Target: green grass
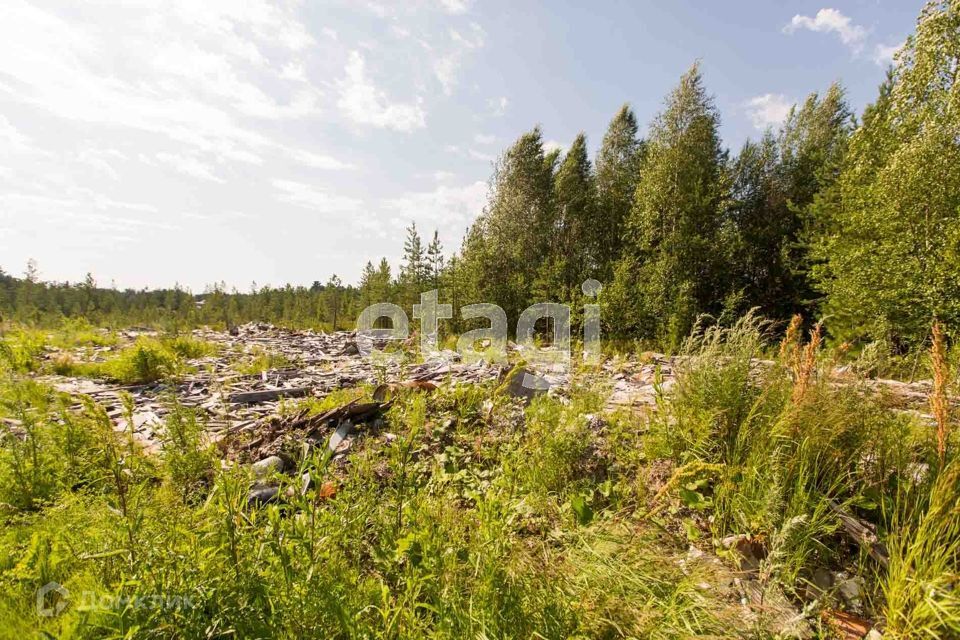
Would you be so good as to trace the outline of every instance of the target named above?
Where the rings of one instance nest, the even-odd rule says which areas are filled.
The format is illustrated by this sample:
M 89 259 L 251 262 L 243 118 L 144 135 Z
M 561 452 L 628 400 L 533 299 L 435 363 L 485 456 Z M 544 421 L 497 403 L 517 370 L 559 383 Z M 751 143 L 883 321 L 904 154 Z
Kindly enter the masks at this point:
M 713 538 L 744 533 L 763 543 L 767 556 L 761 564 L 760 580 L 801 598 L 818 570 L 848 570 L 866 576 L 868 616 L 887 621 L 892 637 L 943 637 L 960 631 L 960 618 L 951 586 L 957 573 L 957 514 L 954 507 L 957 498 L 956 467 L 938 472 L 930 428 L 909 415 L 883 409 L 881 401 L 857 385 L 832 385 L 827 374 L 832 363 L 822 363 L 802 398 L 794 395 L 789 367 L 777 363 L 769 367 L 751 367 L 750 361 L 766 351 L 764 324 L 748 316 L 730 329 L 714 327 L 693 336 L 685 345 L 676 388 L 651 421 L 645 444 L 648 457 L 668 460 L 679 469 L 708 465 L 709 472 L 679 481 L 672 498 L 681 512 L 708 514 Z M 843 536 L 829 500 L 875 525 L 892 552 L 891 569 L 885 570 Z M 918 465 L 931 465 L 926 479 L 916 479 Z M 928 502 L 937 507 L 903 507 Z
M 294 364 L 290 359 L 281 354 L 269 351 L 258 346 L 253 352 L 249 354 L 233 368 L 238 372 L 245 375 L 254 375 L 259 374 L 265 371 L 288 368 Z
M 567 406 L 542 398 L 525 410 L 501 397 L 489 407 L 490 387 L 466 387 L 427 394 L 401 392 L 383 427 L 398 436 L 390 441 L 373 435 L 359 441 L 347 470 L 332 466 L 321 456 L 302 462 L 314 474 L 317 486 L 330 481 L 337 495 L 324 500 L 315 491 L 286 505 L 250 512 L 244 504 L 250 475 L 241 470 L 221 469 L 198 436 L 202 424 L 188 411 L 173 404 L 164 455 L 148 460 L 92 405 L 77 417 L 85 460 L 70 465 L 50 421 L 62 399 L 39 386 L 24 400 L 36 414 L 40 473 L 51 484 L 29 488 L 35 499 L 16 503 L 23 490 L 6 482 L 2 500 L 8 504 L 0 547 L 0 625 L 9 633 L 26 633 L 38 625 L 53 636 L 119 637 L 137 630 L 138 637 L 492 637 L 603 637 L 630 633 L 638 637 L 679 637 L 692 630 L 719 634 L 725 628 L 721 608 L 696 586 L 702 577 L 683 573 L 676 561 L 686 549 L 617 513 L 605 462 L 581 412 L 598 408 L 599 397 L 588 393 Z M 137 594 L 165 594 L 190 605 L 161 611 L 147 607 L 114 610 L 71 605 L 54 620 L 35 616 L 35 589 L 50 580 L 65 585 L 73 595 L 92 591 L 104 603 Z M 0 467 L 9 473 L 14 463 L 5 456 Z M 581 501 L 589 505 L 591 517 L 585 518 Z
M 205 357 L 216 353 L 216 348 L 212 345 L 187 336 L 158 338 L 140 337 L 132 344 L 115 353 L 102 362 L 85 362 L 77 361 L 68 354 L 55 359 L 50 367 L 52 372 L 66 376 L 104 378 L 125 384 L 141 384 L 153 382 L 169 377 L 174 377 L 189 372 L 190 368 L 186 361 Z

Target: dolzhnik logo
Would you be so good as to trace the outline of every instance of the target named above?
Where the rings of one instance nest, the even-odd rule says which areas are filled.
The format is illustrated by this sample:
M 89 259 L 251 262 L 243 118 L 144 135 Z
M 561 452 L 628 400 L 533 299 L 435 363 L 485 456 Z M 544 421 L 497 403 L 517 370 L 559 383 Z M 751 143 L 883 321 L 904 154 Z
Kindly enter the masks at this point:
M 60 614 L 67 606 L 69 598 L 69 591 L 57 582 L 49 582 L 36 591 L 36 605 L 38 615 L 42 617 L 53 617 Z

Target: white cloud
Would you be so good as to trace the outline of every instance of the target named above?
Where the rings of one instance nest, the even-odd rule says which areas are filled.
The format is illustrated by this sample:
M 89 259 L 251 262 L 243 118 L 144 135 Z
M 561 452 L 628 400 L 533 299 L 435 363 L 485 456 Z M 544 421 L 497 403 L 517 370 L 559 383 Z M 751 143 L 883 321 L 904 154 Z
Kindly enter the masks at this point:
M 469 76 L 472 62 L 489 39 L 470 14 L 473 0 L 440 0 L 401 5 L 383 0 L 376 6 L 342 2 L 319 22 L 304 0 L 131 0 L 92 0 L 78 12 L 63 3 L 35 0 L 2 0 L 0 8 L 0 174 L 0 226 L 34 242 L 18 243 L 0 237 L 0 260 L 17 262 L 32 250 L 53 277 L 73 278 L 91 268 L 106 281 L 121 275 L 140 285 L 164 285 L 177 278 L 199 288 L 209 279 L 243 280 L 256 266 L 257 277 L 296 280 L 332 266 L 328 258 L 311 266 L 301 243 L 328 256 L 332 248 L 347 247 L 349 229 L 368 229 L 372 240 L 385 229 L 388 236 L 335 267 L 357 272 L 368 255 L 390 255 L 396 235 L 387 220 L 404 204 L 424 207 L 434 219 L 447 210 L 456 240 L 464 229 L 458 212 L 475 216 L 484 198 L 472 198 L 471 180 L 484 178 L 498 142 L 486 134 L 498 130 L 480 123 L 462 133 L 457 157 L 439 171 L 423 142 L 433 101 L 471 88 L 462 105 L 481 119 L 505 113 L 509 101 Z M 225 240 L 206 261 L 188 257 L 175 264 L 158 259 L 157 248 L 178 241 L 191 256 L 203 255 L 202 239 L 221 231 Z M 104 241 L 91 239 L 99 233 L 134 243 L 133 252 L 90 252 Z M 293 213 L 310 227 L 256 225 L 251 222 Z M 398 172 L 418 181 L 399 196 L 389 186 Z M 178 223 L 193 232 L 179 237 L 144 231 L 175 228 Z M 393 131 L 419 132 L 398 149 Z M 347 222 L 348 230 L 330 226 L 323 212 Z M 284 256 L 284 276 L 274 274 L 276 254 Z M 470 165 L 475 175 L 458 173 L 460 165 Z M 389 213 L 381 204 L 394 195 Z
M 0 114 L 0 140 L 6 145 L 17 147 L 28 147 L 29 138 L 17 129 L 7 118 Z
M 326 214 L 356 213 L 360 211 L 363 203 L 358 199 L 339 195 L 302 183 L 288 180 L 274 179 L 271 184 L 278 190 L 277 200 Z
M 306 82 L 307 80 L 305 70 L 303 64 L 299 62 L 289 62 L 283 66 L 281 73 L 281 77 L 288 80 L 299 82 Z
M 449 29 L 449 35 L 451 40 L 462 48 L 468 50 L 481 48 L 484 46 L 486 35 L 481 26 L 475 22 L 471 22 L 469 26 L 469 33 L 465 34 L 456 29 Z
M 361 5 L 379 18 L 385 18 L 391 15 L 392 12 L 388 6 L 382 3 L 371 0 L 368 0 Z
M 157 214 L 157 209 L 151 204 L 121 201 L 89 189 L 75 188 L 55 196 L 46 194 L 25 192 L 12 192 L 0 194 L 0 209 L 12 219 L 26 218 L 37 224 L 44 222 L 55 224 L 59 228 L 69 228 L 72 233 L 113 232 L 131 233 L 138 229 L 177 230 L 177 226 L 159 221 L 152 215 L 148 218 L 139 218 L 136 214 Z
M 200 28 L 206 32 L 221 35 L 231 34 L 234 38 L 241 38 L 234 31 L 237 25 L 250 30 L 257 39 L 274 41 L 293 51 L 300 51 L 312 44 L 313 40 L 302 23 L 295 19 L 288 3 L 276 3 L 265 0 L 256 0 L 240 3 L 223 0 L 216 0 L 211 2 L 174 2 L 175 10 L 185 22 Z
M 872 57 L 873 61 L 880 66 L 885 67 L 893 63 L 895 54 L 904 46 L 905 41 L 900 42 L 900 43 L 892 45 L 887 45 L 879 44 L 875 46 Z
M 224 179 L 216 175 L 213 171 L 213 167 L 203 162 L 194 156 L 176 153 L 160 152 L 153 157 L 161 164 L 165 165 L 182 174 L 195 178 L 212 182 L 223 183 Z M 141 159 L 146 162 L 151 163 L 149 159 L 142 156 Z
M 457 83 L 457 73 L 460 67 L 460 63 L 459 56 L 451 55 L 437 59 L 433 66 L 434 74 L 440 83 L 445 95 L 451 95 Z
M 474 159 L 479 160 L 486 162 L 494 162 L 497 158 L 492 154 L 482 152 L 471 148 L 467 150 L 468 156 Z
M 356 165 L 342 161 L 329 155 L 318 154 L 303 150 L 290 149 L 290 156 L 299 163 L 310 167 L 328 170 L 345 170 L 356 169 Z
M 815 16 L 811 17 L 798 14 L 794 16 L 789 24 L 784 27 L 783 32 L 790 34 L 799 29 L 807 29 L 815 32 L 836 33 L 840 38 L 841 42 L 855 52 L 859 52 L 862 48 L 868 32 L 864 27 L 854 24 L 851 19 L 836 9 L 830 8 L 824 8 L 819 10 Z
M 460 156 L 482 161 L 487 162 L 492 162 L 497 159 L 494 155 L 471 148 L 464 148 L 457 145 L 445 145 L 445 151 L 456 154 Z
M 549 152 L 556 150 L 564 151 L 568 146 L 555 140 L 546 140 L 543 144 L 544 151 Z
M 466 12 L 469 10 L 471 3 L 469 0 L 438 0 L 439 3 L 442 9 L 448 13 L 453 14 L 461 14 Z
M 489 98 L 486 103 L 491 115 L 495 117 L 499 117 L 504 115 L 509 104 L 508 98 L 504 96 L 496 98 Z
M 405 132 L 426 126 L 426 117 L 419 99 L 413 103 L 393 103 L 388 100 L 385 94 L 374 85 L 366 75 L 364 57 L 357 51 L 351 51 L 345 70 L 345 79 L 339 82 L 340 96 L 338 105 L 344 114 L 355 123 L 371 125 L 380 128 L 389 128 Z
M 453 44 L 450 52 L 438 58 L 433 65 L 434 74 L 440 82 L 445 95 L 451 95 L 457 83 L 457 74 L 462 64 L 462 60 L 467 52 L 483 47 L 486 35 L 482 28 L 477 23 L 470 23 L 470 30 L 466 35 L 455 29 L 450 29 L 448 33 L 450 40 Z
M 419 192 L 408 192 L 394 198 L 385 199 L 382 204 L 385 209 L 397 213 L 390 219 L 395 226 L 406 227 L 412 219 L 423 232 L 437 228 L 448 242 L 458 240 L 465 227 L 481 212 L 487 200 L 487 184 L 481 180 L 462 186 L 453 186 L 441 184 L 431 191 Z
M 122 162 L 127 159 L 127 155 L 118 150 L 110 148 L 106 149 L 89 148 L 80 152 L 76 155 L 76 159 L 79 163 L 84 164 L 115 181 L 120 179 L 119 173 L 111 162 L 112 161 Z
M 762 131 L 768 128 L 780 125 L 787 117 L 793 104 L 788 98 L 781 94 L 768 93 L 763 95 L 754 97 L 744 103 L 747 114 L 755 128 Z
M 274 146 L 268 135 L 240 123 L 242 116 L 273 119 L 298 118 L 316 113 L 320 92 L 311 86 L 300 86 L 284 100 L 278 100 L 247 79 L 251 71 L 268 72 L 273 58 L 281 68 L 293 69 L 288 58 L 314 42 L 292 13 L 263 0 L 240 3 L 175 3 L 165 9 L 148 5 L 134 11 L 105 7 L 102 21 L 69 21 L 18 0 L 4 4 L 5 17 L 0 23 L 0 75 L 10 79 L 0 88 L 9 98 L 74 122 L 131 130 L 162 136 L 219 159 L 260 162 L 259 150 Z M 261 53 L 260 46 L 274 46 L 270 60 Z

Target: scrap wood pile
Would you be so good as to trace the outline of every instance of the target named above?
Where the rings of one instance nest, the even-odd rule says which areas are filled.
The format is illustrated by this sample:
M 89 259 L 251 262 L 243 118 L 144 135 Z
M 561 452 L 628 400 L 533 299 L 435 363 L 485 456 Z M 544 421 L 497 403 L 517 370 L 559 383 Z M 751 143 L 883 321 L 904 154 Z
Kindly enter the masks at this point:
M 329 437 L 341 423 L 357 424 L 370 421 L 389 405 L 386 397 L 396 388 L 430 389 L 439 384 L 476 384 L 501 379 L 506 367 L 485 362 L 461 363 L 455 352 L 443 352 L 429 361 L 415 363 L 409 351 L 398 351 L 395 358 L 374 360 L 361 355 L 384 345 L 347 331 L 329 334 L 281 329 L 268 324 L 252 323 L 224 333 L 207 329 L 194 331 L 194 337 L 219 346 L 218 354 L 188 361 L 196 372 L 180 379 L 130 386 L 120 386 L 96 379 L 44 376 L 55 389 L 79 397 L 75 408 L 80 409 L 79 396 L 88 395 L 103 405 L 118 430 L 130 431 L 148 451 L 160 450 L 160 435 L 172 399 L 196 411 L 206 427 L 206 438 L 217 444 L 227 461 L 250 462 L 279 453 L 284 440 Z M 376 387 L 380 399 L 369 402 L 352 402 L 318 416 L 309 415 L 306 408 L 291 413 L 280 410 L 284 404 L 300 399 L 322 399 L 337 390 L 365 387 Z M 288 365 L 254 374 L 239 373 L 237 365 L 259 352 L 279 356 Z M 124 394 L 133 398 L 132 429 L 122 402 Z M 125 332 L 121 337 L 133 341 L 144 332 Z
M 503 378 L 507 367 L 481 361 L 470 364 L 459 362 L 459 354 L 444 350 L 436 358 L 420 363 L 413 362 L 411 343 L 397 351 L 394 358 L 378 360 L 366 358 L 361 354 L 385 347 L 385 341 L 372 342 L 352 332 L 320 333 L 307 330 L 287 330 L 263 323 L 249 323 L 226 332 L 203 329 L 192 332 L 195 338 L 220 346 L 219 354 L 189 361 L 198 372 L 176 381 L 123 387 L 97 380 L 51 376 L 45 378 L 58 390 L 76 395 L 89 395 L 105 406 L 119 429 L 128 429 L 120 398 L 123 393 L 131 394 L 135 403 L 133 432 L 147 449 L 159 449 L 158 436 L 171 396 L 183 405 L 197 410 L 204 420 L 210 440 L 215 442 L 230 435 L 276 430 L 281 402 L 305 398 L 322 398 L 337 390 L 379 384 L 424 383 L 474 384 Z M 658 390 L 668 392 L 675 382 L 676 369 L 683 365 L 684 357 L 648 352 L 617 361 L 605 360 L 598 369 L 583 375 L 583 383 L 597 383 L 608 390 L 607 410 L 647 411 L 655 407 Z M 928 410 L 929 380 L 909 383 L 891 380 L 868 380 L 864 390 L 889 396 L 902 410 L 918 414 L 922 419 L 932 420 Z M 254 375 L 238 372 L 238 363 L 259 353 L 279 356 L 284 365 Z M 571 374 L 546 367 L 535 368 L 538 384 L 560 394 L 571 384 Z M 129 341 L 155 332 L 128 330 L 120 336 Z M 848 372 L 841 366 L 834 374 L 838 384 L 847 384 Z M 524 359 L 524 349 L 511 343 L 507 349 Z M 769 361 L 757 361 L 758 370 L 774 365 Z M 100 348 L 95 357 L 102 358 L 105 350 Z

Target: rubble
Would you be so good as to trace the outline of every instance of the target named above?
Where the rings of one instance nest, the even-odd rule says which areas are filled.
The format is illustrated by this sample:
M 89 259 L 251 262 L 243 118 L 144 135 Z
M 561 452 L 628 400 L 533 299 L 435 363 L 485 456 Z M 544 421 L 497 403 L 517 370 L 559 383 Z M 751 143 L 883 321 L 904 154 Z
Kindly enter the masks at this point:
M 507 366 L 483 361 L 461 362 L 459 355 L 451 351 L 434 352 L 421 363 L 402 345 L 387 358 L 368 358 L 361 355 L 386 346 L 386 339 L 374 339 L 351 332 L 324 333 L 305 330 L 287 330 L 263 323 L 251 323 L 220 332 L 206 328 L 193 331 L 193 337 L 217 345 L 220 353 L 188 362 L 196 372 L 175 382 L 120 386 L 99 380 L 46 376 L 42 380 L 70 395 L 89 395 L 104 405 L 119 430 L 129 430 L 146 449 L 156 452 L 171 397 L 197 412 L 205 424 L 207 440 L 217 443 L 225 439 L 242 441 L 245 454 L 269 456 L 281 432 L 306 428 L 306 415 L 290 420 L 279 418 L 281 406 L 297 399 L 324 398 L 336 390 L 374 386 L 373 401 L 384 403 L 399 389 L 415 389 L 427 392 L 442 384 L 501 383 L 500 391 L 527 401 L 543 392 L 562 395 L 571 383 L 571 374 L 558 367 L 525 365 L 518 376 L 507 375 Z M 629 357 L 608 359 L 595 369 L 576 374 L 587 383 L 597 383 L 607 390 L 607 411 L 647 412 L 656 407 L 658 393 L 669 393 L 675 383 L 676 367 L 684 358 L 646 351 Z M 863 383 L 866 390 L 891 396 L 900 409 L 930 421 L 928 403 L 929 381 L 906 383 L 889 380 L 871 380 Z M 244 373 L 241 364 L 259 354 L 271 354 L 286 364 L 260 373 Z M 132 429 L 126 422 L 120 400 L 123 394 L 131 394 L 135 405 Z M 157 333 L 143 329 L 131 329 L 120 334 L 126 341 Z M 524 348 L 508 343 L 508 352 L 522 357 Z M 848 384 L 841 370 L 833 376 L 837 384 Z M 758 369 L 773 366 L 771 361 L 757 361 Z M 334 419 L 309 418 L 317 425 Z M 72 353 L 80 361 L 84 354 Z
M 195 410 L 205 424 L 207 440 L 216 444 L 228 439 L 234 443 L 221 448 L 228 459 L 259 459 L 277 453 L 279 436 L 288 431 L 298 432 L 302 439 L 328 427 L 334 430 L 345 418 L 357 425 L 385 408 L 385 403 L 397 389 L 433 390 L 440 384 L 474 384 L 500 380 L 505 370 L 502 365 L 483 362 L 458 363 L 459 356 L 452 352 L 438 352 L 425 362 L 415 362 L 409 352 L 398 352 L 396 358 L 375 360 L 361 355 L 386 346 L 385 339 L 370 340 L 353 332 L 326 333 L 283 329 L 264 323 L 249 323 L 225 332 L 203 329 L 193 331 L 193 337 L 219 346 L 219 354 L 188 361 L 196 372 L 176 381 L 136 385 L 120 385 L 92 379 L 45 376 L 41 379 L 59 391 L 76 396 L 89 395 L 103 405 L 118 430 L 130 431 L 147 450 L 159 451 L 164 420 L 169 410 L 169 399 L 173 397 L 182 405 Z M 339 408 L 347 413 L 313 417 L 302 415 L 281 417 L 281 406 L 296 399 L 322 399 L 336 390 L 378 386 L 374 404 L 355 404 Z M 241 373 L 244 360 L 263 353 L 272 354 L 289 365 L 255 374 Z M 121 401 L 123 394 L 131 395 L 135 406 L 132 429 L 127 423 Z M 132 329 L 119 334 L 130 342 L 143 335 L 156 335 L 146 330 Z

